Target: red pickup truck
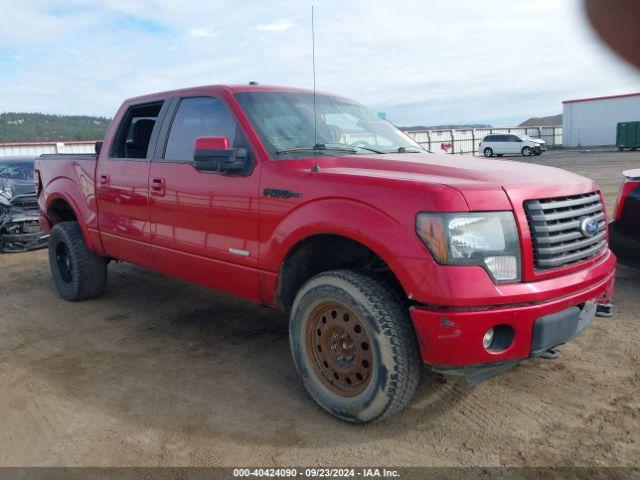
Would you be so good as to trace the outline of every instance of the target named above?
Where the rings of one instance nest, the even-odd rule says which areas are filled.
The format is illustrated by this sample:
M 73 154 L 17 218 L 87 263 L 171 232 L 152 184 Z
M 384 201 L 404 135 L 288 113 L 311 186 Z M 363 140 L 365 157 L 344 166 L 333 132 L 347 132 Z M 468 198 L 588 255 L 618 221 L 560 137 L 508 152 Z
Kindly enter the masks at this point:
M 608 248 L 603 198 L 593 181 L 561 170 L 516 162 L 432 154 L 370 110 L 346 98 L 297 89 L 250 85 L 202 87 L 154 94 L 125 101 L 115 117 L 97 155 L 45 155 L 35 165 L 42 227 L 49 233 L 49 260 L 59 296 L 72 301 L 93 298 L 106 288 L 108 262 L 115 258 L 290 312 L 290 341 L 294 364 L 308 392 L 320 406 L 340 418 L 355 423 L 375 421 L 398 411 L 412 399 L 424 362 L 437 372 L 464 375 L 474 384 L 531 357 L 555 358 L 554 348 L 576 336 L 597 316 L 610 316 L 616 259 Z

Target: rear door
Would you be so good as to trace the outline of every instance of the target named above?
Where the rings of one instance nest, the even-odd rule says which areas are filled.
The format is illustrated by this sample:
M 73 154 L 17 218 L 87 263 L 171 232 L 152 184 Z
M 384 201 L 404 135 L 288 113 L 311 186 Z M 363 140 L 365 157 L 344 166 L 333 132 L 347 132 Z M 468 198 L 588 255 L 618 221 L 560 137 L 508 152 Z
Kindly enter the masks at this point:
M 149 169 L 151 238 L 154 262 L 157 269 L 167 274 L 255 300 L 259 299 L 257 266 L 258 234 L 259 163 L 246 175 L 198 171 L 193 164 L 195 138 L 212 136 L 228 138 L 230 147 L 250 149 L 245 136 L 225 102 L 216 96 L 174 98 L 161 135 L 161 141 Z M 255 155 L 248 153 L 255 160 Z
M 96 187 L 98 206 L 98 219 L 101 239 L 106 255 L 146 267 L 153 267 L 153 262 L 150 243 L 149 200 L 148 180 L 150 160 L 166 109 L 164 101 L 158 101 L 128 106 L 124 112 L 116 117 L 115 121 L 121 120 L 111 145 L 103 148 L 110 148 L 106 155 L 101 155 L 96 168 Z

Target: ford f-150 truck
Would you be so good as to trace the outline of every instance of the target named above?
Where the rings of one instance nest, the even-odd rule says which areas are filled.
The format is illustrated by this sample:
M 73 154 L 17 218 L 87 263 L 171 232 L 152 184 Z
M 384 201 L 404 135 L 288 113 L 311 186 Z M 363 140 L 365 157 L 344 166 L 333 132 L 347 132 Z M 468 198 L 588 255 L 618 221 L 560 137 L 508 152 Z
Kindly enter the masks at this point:
M 54 281 L 61 298 L 72 301 L 89 299 L 104 292 L 109 260 L 125 261 L 289 312 L 292 359 L 308 392 L 319 405 L 339 418 L 356 423 L 376 421 L 397 411 L 411 401 L 424 363 L 437 372 L 466 376 L 472 383 L 484 380 L 527 358 L 558 356 L 555 348 L 576 336 L 597 316 L 610 315 L 616 257 L 609 251 L 603 198 L 593 181 L 562 170 L 515 162 L 432 154 L 369 109 L 342 97 L 299 89 L 250 85 L 201 87 L 161 93 L 126 100 L 114 118 L 97 155 L 42 156 L 35 167 L 42 228 L 49 233 L 49 260 Z

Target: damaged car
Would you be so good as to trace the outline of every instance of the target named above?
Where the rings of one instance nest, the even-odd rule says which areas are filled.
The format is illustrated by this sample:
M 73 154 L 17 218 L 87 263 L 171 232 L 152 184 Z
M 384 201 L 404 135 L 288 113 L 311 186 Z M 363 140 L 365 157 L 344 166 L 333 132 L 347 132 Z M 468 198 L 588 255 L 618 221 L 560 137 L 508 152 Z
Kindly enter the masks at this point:
M 38 208 L 34 178 L 34 158 L 0 157 L 0 253 L 21 252 L 46 247 L 46 240 L 39 224 L 40 213 Z

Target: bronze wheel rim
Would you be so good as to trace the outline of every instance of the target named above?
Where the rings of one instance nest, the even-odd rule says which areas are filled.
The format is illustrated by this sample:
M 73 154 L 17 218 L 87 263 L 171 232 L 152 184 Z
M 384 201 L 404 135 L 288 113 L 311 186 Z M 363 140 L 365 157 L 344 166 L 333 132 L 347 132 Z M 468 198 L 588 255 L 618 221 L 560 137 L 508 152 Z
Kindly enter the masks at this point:
M 313 310 L 307 323 L 306 332 L 306 342 L 308 358 L 317 376 L 331 392 L 344 397 L 353 397 L 364 391 L 369 384 L 373 367 L 373 354 L 371 341 L 361 320 L 353 311 L 343 305 L 336 302 L 323 302 Z

